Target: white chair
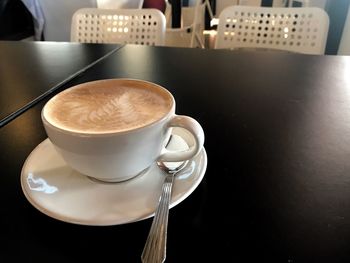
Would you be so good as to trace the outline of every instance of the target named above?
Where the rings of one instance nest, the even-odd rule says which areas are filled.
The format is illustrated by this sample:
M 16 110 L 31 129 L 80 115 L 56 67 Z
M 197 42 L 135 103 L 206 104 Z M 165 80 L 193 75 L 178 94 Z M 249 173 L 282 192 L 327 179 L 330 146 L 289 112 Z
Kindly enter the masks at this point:
M 216 26 L 218 23 L 218 18 L 221 12 L 226 8 L 233 5 L 239 5 L 256 6 L 260 6 L 261 4 L 261 0 L 216 0 L 216 4 L 215 9 L 216 9 L 215 14 L 214 16 L 211 8 L 209 4 L 209 6 L 208 9 L 211 21 L 210 20 L 210 25 L 212 26 Z M 208 0 L 207 0 L 205 1 L 210 1 Z
M 255 48 L 276 49 L 309 54 L 324 54 L 325 47 L 327 39 L 329 24 L 329 18 L 326 12 L 322 9 L 314 7 L 296 8 L 255 7 L 243 6 L 233 6 L 227 8 L 220 14 L 215 48 Z
M 150 45 L 164 45 L 165 23 L 165 17 L 158 9 L 110 9 L 88 8 L 83 8 L 76 11 L 73 16 L 71 30 L 71 41 L 85 43 L 118 43 L 125 44 L 129 43 L 133 44 Z
M 197 47 L 204 48 L 204 34 L 203 36 L 205 13 L 205 3 L 201 3 L 201 0 L 196 0 L 194 5 L 181 8 L 181 28 L 172 28 L 172 7 L 170 3 L 166 0 L 166 7 L 165 14 L 167 27 L 165 37 L 165 46 L 184 47 Z
M 142 8 L 144 0 L 96 0 L 97 4 L 97 7 L 103 9 L 117 9 L 124 8 L 128 9 L 137 8 Z

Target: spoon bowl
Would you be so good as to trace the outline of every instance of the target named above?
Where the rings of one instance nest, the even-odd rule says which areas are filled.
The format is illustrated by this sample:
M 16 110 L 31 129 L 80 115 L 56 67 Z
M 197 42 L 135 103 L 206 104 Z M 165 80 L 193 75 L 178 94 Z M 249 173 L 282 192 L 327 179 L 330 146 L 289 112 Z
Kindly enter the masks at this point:
M 187 161 L 177 162 L 166 162 L 158 161 L 157 164 L 160 169 L 166 173 L 173 173 L 173 174 L 178 172 L 184 168 L 187 165 L 188 161 L 187 159 Z

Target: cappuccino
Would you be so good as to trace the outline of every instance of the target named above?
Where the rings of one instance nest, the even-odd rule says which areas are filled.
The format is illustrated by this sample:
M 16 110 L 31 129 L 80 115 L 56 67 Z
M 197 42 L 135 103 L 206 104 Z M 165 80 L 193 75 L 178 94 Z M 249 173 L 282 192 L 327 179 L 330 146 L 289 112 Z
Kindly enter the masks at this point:
M 204 131 L 198 122 L 189 116 L 175 115 L 175 101 L 171 93 L 157 84 L 145 81 L 132 79 L 108 79 L 84 83 L 70 88 L 52 97 L 45 105 L 41 114 L 44 127 L 51 142 L 64 160 L 71 168 L 84 175 L 107 182 L 119 182 L 130 179 L 144 171 L 158 160 L 170 162 L 176 162 L 188 160 L 197 154 L 202 148 L 204 141 Z M 165 146 L 174 127 L 180 127 L 187 130 L 189 134 L 183 137 L 189 148 L 183 151 L 166 151 Z
M 165 117 L 171 110 L 173 106 L 173 102 L 172 95 L 166 90 L 155 84 L 143 81 L 124 79 L 116 79 L 112 80 L 103 80 L 86 83 L 70 88 L 54 96 L 47 104 L 44 109 L 43 113 L 47 121 L 56 127 L 65 130 L 81 133 L 98 134 L 128 131 L 149 125 Z

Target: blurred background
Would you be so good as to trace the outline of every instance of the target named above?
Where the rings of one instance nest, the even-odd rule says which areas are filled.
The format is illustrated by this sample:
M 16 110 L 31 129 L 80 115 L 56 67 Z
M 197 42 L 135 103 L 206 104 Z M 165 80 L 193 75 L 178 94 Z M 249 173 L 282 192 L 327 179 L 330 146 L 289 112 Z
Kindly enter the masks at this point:
M 62 41 L 58 40 L 46 39 L 42 32 L 37 29 L 45 26 L 45 20 L 55 19 L 56 30 L 60 25 L 60 12 L 64 13 L 66 9 L 72 9 L 72 5 L 77 8 L 86 6 L 87 7 L 96 6 L 96 0 L 72 0 L 68 1 L 58 0 L 0 0 L 0 40 L 13 40 L 30 41 L 32 40 L 43 41 L 47 40 L 52 41 Z M 330 21 L 329 31 L 325 54 L 332 55 L 350 55 L 350 18 L 349 16 L 350 0 L 307 0 L 308 6 L 316 6 L 322 8 L 328 13 Z M 235 0 L 205 0 L 209 2 L 213 13 L 216 18 L 223 8 L 231 4 L 252 4 L 264 6 L 277 6 L 281 5 L 298 6 L 302 6 L 305 1 L 299 0 L 243 0 L 239 1 Z M 165 0 L 144 0 L 143 7 L 152 7 L 157 8 L 164 12 Z M 192 0 L 173 0 L 173 5 L 180 3 L 183 5 L 189 5 Z M 205 29 L 210 31 L 210 17 L 207 9 L 206 18 Z M 49 10 L 49 7 L 54 8 L 51 12 L 41 10 L 42 6 Z M 61 16 L 61 20 L 67 20 L 65 15 Z M 71 21 L 61 21 L 67 23 Z M 114 0 L 117 1 L 125 1 L 123 0 Z

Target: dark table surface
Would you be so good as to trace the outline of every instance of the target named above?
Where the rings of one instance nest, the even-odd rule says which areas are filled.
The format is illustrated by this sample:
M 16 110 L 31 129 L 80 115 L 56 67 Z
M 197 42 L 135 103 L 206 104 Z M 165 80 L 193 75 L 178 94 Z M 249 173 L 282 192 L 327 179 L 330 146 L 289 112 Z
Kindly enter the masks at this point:
M 21 110 L 29 107 L 41 96 L 53 92 L 64 81 L 82 69 L 115 49 L 119 49 L 120 45 L 101 45 L 87 44 L 83 45 L 70 43 L 29 42 L 0 41 L 0 127 L 21 112 Z
M 96 79 L 127 77 L 149 80 L 162 85 L 173 93 L 177 103 L 177 113 L 189 115 L 195 118 L 202 124 L 206 136 L 205 147 L 208 157 L 208 167 L 203 180 L 194 192 L 185 200 L 170 210 L 168 235 L 167 262 L 350 262 L 350 79 L 348 75 L 350 64 L 350 57 L 332 56 L 315 56 L 276 52 L 208 50 L 134 46 L 128 45 L 88 70 L 61 88 Z M 40 118 L 40 111 L 51 94 L 46 98 L 0 129 L 0 144 L 2 152 L 0 159 L 2 170 L 0 178 L 2 207 L 0 221 L 0 258 L 1 262 L 17 261 L 40 262 L 77 262 L 89 260 L 124 262 L 140 262 L 140 257 L 152 220 L 148 219 L 129 224 L 103 227 L 74 225 L 51 218 L 36 210 L 25 198 L 20 185 L 20 174 L 22 166 L 29 153 L 46 137 Z

